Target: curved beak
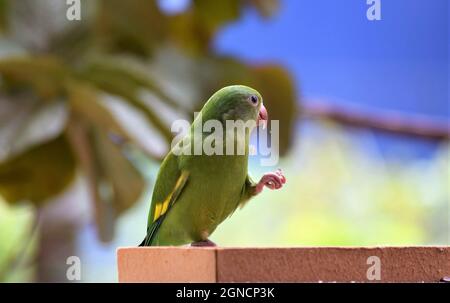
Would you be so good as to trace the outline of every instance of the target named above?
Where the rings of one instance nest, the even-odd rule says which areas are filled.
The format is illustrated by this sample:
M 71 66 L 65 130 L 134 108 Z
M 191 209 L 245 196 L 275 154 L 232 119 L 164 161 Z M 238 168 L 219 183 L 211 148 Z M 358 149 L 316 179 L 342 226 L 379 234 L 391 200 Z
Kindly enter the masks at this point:
M 267 126 L 268 116 L 267 110 L 266 109 L 262 103 L 259 111 L 258 120 L 257 118 L 258 125 L 262 125 L 264 129 Z

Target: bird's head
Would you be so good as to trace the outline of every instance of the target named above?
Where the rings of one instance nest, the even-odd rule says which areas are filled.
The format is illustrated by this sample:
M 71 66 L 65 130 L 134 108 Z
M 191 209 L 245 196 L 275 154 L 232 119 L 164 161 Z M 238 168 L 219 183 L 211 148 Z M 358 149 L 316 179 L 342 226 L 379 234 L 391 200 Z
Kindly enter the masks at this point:
M 219 120 L 223 122 L 227 120 L 241 120 L 245 122 L 252 120 L 259 124 L 265 124 L 268 119 L 268 114 L 266 109 L 263 104 L 263 99 L 259 92 L 252 88 L 241 85 L 231 85 L 223 88 L 214 93 L 204 106 L 201 112 L 204 120 L 213 119 Z

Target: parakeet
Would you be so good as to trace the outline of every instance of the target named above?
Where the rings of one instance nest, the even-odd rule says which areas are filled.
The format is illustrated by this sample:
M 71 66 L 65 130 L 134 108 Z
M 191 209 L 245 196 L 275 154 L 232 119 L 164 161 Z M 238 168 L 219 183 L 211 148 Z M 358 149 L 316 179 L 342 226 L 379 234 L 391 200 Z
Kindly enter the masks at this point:
M 163 161 L 157 176 L 154 188 L 148 219 L 147 235 L 139 246 L 182 245 L 191 243 L 192 246 L 216 246 L 209 238 L 219 224 L 232 214 L 237 208 L 244 205 L 248 200 L 261 192 L 263 188 L 280 189 L 286 181 L 281 170 L 265 174 L 259 182 L 254 182 L 247 173 L 251 129 L 241 132 L 226 129 L 226 121 L 232 121 L 255 122 L 254 125 L 267 122 L 268 116 L 260 93 L 250 87 L 239 85 L 234 85 L 222 88 L 211 96 L 191 125 L 183 140 L 172 148 Z M 211 132 L 212 128 L 208 131 L 204 131 L 198 136 L 194 135 L 194 130 L 202 129 L 209 120 L 218 121 L 223 128 L 223 142 L 214 142 L 223 144 L 224 154 L 179 154 L 181 143 L 203 143 Z M 231 155 L 225 152 L 230 134 L 233 138 L 236 148 L 240 143 L 244 144 L 245 149 L 243 153 L 235 152 Z

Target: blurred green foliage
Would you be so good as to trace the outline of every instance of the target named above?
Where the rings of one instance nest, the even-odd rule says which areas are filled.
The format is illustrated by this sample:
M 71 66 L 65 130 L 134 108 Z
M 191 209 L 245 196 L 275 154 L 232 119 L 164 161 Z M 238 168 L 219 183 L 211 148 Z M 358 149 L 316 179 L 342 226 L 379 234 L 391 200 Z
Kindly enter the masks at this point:
M 12 207 L 6 204 L 4 200 L 0 198 L 0 243 L 3 243 L 0 247 L 0 282 L 29 281 L 33 281 L 34 273 L 34 267 L 33 258 L 36 247 L 35 242 L 35 237 L 30 237 L 30 232 L 33 228 L 33 209 L 28 206 Z

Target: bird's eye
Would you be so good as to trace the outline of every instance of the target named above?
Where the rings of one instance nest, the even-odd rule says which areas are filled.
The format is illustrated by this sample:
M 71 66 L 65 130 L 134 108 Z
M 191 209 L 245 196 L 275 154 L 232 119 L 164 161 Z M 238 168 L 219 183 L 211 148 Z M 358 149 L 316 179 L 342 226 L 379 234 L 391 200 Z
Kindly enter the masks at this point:
M 258 104 L 258 97 L 255 95 L 251 95 L 249 98 L 250 103 L 255 106 Z

